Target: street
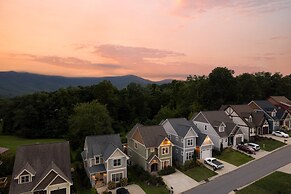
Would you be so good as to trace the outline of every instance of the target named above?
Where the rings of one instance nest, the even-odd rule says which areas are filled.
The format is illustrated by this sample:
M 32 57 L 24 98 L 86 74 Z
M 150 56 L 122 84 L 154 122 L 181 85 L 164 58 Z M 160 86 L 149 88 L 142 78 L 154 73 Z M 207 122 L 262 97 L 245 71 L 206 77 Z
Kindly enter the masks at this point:
M 239 168 L 227 174 L 221 176 L 207 183 L 198 186 L 183 193 L 188 194 L 194 193 L 197 194 L 227 194 L 232 191 L 259 179 L 264 176 L 276 170 L 281 167 L 291 163 L 291 144 L 270 154 Z

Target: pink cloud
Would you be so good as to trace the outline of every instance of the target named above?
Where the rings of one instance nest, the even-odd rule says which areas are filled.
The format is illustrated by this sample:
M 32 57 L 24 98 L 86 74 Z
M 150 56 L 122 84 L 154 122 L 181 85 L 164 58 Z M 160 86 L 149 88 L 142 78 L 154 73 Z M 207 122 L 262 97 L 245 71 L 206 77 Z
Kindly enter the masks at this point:
M 174 14 L 180 16 L 189 17 L 193 17 L 197 14 L 204 13 L 211 10 L 215 8 L 227 8 L 232 9 L 239 13 L 246 14 L 255 14 L 272 12 L 277 11 L 288 8 L 291 6 L 291 2 L 287 0 L 278 0 L 274 1 L 270 0 L 240 0 L 236 1 L 230 0 L 180 0 L 176 7 L 174 9 Z

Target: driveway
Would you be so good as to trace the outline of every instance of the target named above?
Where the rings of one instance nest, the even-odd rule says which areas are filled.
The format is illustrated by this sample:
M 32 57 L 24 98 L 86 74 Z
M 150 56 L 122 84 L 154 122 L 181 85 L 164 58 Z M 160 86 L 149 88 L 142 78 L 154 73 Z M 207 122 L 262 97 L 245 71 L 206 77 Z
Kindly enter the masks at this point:
M 289 163 L 289 164 L 278 169 L 277 171 L 284 172 L 290 174 L 291 174 L 291 163 Z
M 183 193 L 189 194 L 193 193 L 198 194 L 212 194 L 217 193 L 221 194 L 228 193 L 238 188 L 242 187 L 259 179 L 265 176 L 270 173 L 275 171 L 279 168 L 288 164 L 291 163 L 291 159 L 290 155 L 291 151 L 291 144 L 275 151 L 263 157 L 238 168 L 235 170 L 223 175 L 216 178 L 207 183 L 199 185 L 196 187 L 189 190 Z
M 269 152 L 264 150 L 260 150 L 258 151 L 257 151 L 255 155 L 251 155 L 253 158 L 258 159 L 263 157 L 271 153 Z
M 222 164 L 223 162 L 224 168 L 216 170 L 215 172 L 218 174 L 214 176 L 210 178 L 209 179 L 211 180 L 221 175 L 225 174 L 234 170 L 238 168 L 238 167 L 235 166 L 231 164 L 221 160 L 217 160 L 220 161 Z M 205 163 L 205 167 L 206 167 L 211 170 L 212 170 L 214 169 L 210 166 L 206 164 Z
M 136 194 L 146 194 L 139 185 L 134 184 L 130 184 L 132 185 L 129 185 L 125 187 L 124 188 L 128 189 L 129 193 Z M 110 191 L 112 191 L 112 194 L 116 194 L 116 189 Z
M 271 134 L 266 134 L 268 135 L 263 135 L 263 137 L 267 137 L 275 139 L 275 140 L 286 143 L 289 145 L 291 145 L 291 137 L 287 138 L 286 138 L 275 136 Z M 288 140 L 285 142 L 284 141 L 284 140 Z
M 164 176 L 162 176 L 162 177 L 164 181 L 168 187 L 169 188 L 173 187 L 173 190 L 175 194 L 181 193 L 190 189 L 200 184 L 194 180 L 183 173 L 176 169 L 176 172 L 172 174 Z

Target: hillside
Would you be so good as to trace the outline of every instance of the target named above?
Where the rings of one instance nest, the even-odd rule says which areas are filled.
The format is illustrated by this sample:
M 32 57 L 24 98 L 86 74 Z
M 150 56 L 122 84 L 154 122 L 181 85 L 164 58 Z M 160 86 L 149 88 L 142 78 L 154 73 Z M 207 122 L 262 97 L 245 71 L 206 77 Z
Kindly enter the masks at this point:
M 130 83 L 134 82 L 142 85 L 153 84 L 151 83 L 161 84 L 170 83 L 172 80 L 164 80 L 156 82 L 139 77 L 134 75 L 130 75 L 111 77 L 99 77 L 95 78 L 91 77 L 74 77 L 76 78 L 57 76 L 52 76 L 36 74 L 28 73 L 23 73 L 10 71 L 8 72 L 0 72 L 0 96 L 5 97 L 12 97 L 35 92 L 44 91 L 54 91 L 61 88 L 72 86 L 88 86 L 99 83 L 104 80 L 108 80 L 115 86 L 120 89 L 124 88 Z

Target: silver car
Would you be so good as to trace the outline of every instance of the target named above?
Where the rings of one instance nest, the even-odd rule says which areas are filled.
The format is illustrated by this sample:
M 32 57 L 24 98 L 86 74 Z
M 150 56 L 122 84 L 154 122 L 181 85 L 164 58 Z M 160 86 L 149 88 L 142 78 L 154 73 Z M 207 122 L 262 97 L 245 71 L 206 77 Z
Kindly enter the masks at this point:
M 256 151 L 259 151 L 260 150 L 260 146 L 258 144 L 252 143 L 248 143 L 247 145 L 251 147 Z

